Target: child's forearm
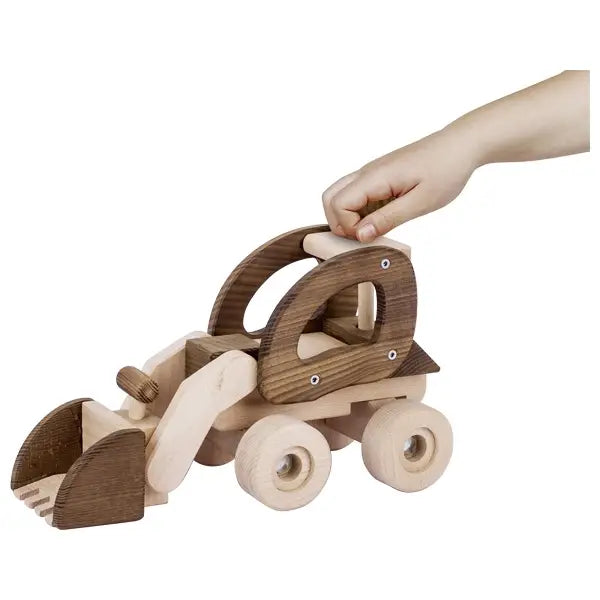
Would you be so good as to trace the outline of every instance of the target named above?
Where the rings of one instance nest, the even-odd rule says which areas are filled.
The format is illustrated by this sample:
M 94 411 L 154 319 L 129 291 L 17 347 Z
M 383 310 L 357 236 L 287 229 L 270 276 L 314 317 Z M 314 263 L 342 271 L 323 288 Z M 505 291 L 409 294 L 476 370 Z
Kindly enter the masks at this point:
M 573 154 L 589 150 L 590 140 L 589 71 L 566 71 L 556 76 L 474 110 L 448 125 L 444 131 L 462 143 L 466 141 L 472 147 L 477 165 L 496 162 L 527 161 Z
M 486 163 L 535 160 L 588 151 L 590 143 L 589 122 L 589 71 L 566 71 L 559 75 L 470 112 L 436 133 L 375 160 L 335 182 L 323 194 L 324 210 L 333 232 L 368 242 L 401 224 L 445 206 L 458 195 L 476 168 Z

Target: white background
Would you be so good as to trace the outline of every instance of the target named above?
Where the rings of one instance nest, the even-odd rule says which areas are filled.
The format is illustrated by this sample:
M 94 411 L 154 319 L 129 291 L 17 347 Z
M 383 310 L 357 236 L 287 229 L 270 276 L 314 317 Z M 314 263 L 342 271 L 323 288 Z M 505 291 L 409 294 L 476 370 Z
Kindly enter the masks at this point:
M 9 480 L 13 459 L 25 435 L 41 417 L 65 400 L 88 395 L 116 409 L 121 400 L 113 375 L 124 364 L 142 365 L 146 358 L 190 330 L 205 329 L 214 297 L 229 271 L 255 246 L 286 230 L 323 221 L 319 194 L 335 179 L 375 157 L 435 130 L 469 109 L 569 68 L 590 68 L 592 19 L 583 2 L 302 2 L 118 2 L 2 2 L 0 14 L 0 194 L 2 422 L 0 465 L 5 489 L 0 495 L 1 596 L 55 598 L 160 597 L 341 598 L 598 598 L 598 484 L 598 195 L 591 182 L 592 155 L 527 164 L 496 165 L 479 170 L 454 205 L 393 232 L 396 238 L 413 246 L 420 301 L 417 339 L 443 368 L 430 379 L 425 401 L 445 412 L 454 427 L 455 451 L 449 470 L 435 486 L 419 494 L 402 494 L 373 481 L 363 466 L 358 443 L 334 455 L 331 478 L 319 498 L 303 510 L 282 514 L 265 508 L 237 487 L 232 464 L 214 469 L 195 465 L 165 506 L 150 508 L 141 522 L 64 532 L 51 529 L 10 495 Z M 265 318 L 285 290 L 280 287 L 255 309 Z

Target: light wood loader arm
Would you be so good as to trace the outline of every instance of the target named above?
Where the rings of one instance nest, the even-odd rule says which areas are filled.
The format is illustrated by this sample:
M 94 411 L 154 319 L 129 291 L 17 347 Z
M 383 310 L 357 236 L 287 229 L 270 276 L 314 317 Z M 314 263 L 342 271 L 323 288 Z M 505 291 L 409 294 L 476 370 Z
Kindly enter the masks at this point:
M 221 355 L 183 381 L 170 403 L 146 447 L 146 481 L 157 492 L 167 493 L 173 490 L 182 482 L 207 434 L 219 413 L 228 408 L 247 395 L 256 388 L 257 363 L 255 359 L 242 351 L 232 350 Z

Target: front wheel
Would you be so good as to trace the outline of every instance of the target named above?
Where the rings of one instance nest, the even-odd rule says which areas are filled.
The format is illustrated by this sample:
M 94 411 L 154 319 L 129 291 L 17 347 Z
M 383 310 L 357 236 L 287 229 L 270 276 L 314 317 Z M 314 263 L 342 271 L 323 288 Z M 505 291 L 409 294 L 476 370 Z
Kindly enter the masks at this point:
M 240 486 L 248 493 L 264 504 L 276 510 L 289 510 L 302 507 L 314 499 L 325 485 L 331 469 L 331 454 L 329 446 L 323 435 L 313 427 L 303 422 L 285 415 L 270 415 L 252 425 L 241 439 L 235 455 L 235 471 Z
M 364 431 L 362 442 L 362 451 L 364 463 L 371 475 L 380 481 L 400 491 L 411 492 L 423 490 L 439 479 L 445 470 L 451 457 L 453 445 L 452 430 L 446 418 L 437 410 L 420 403 L 404 399 L 399 399 L 385 405 L 377 411 L 369 421 Z

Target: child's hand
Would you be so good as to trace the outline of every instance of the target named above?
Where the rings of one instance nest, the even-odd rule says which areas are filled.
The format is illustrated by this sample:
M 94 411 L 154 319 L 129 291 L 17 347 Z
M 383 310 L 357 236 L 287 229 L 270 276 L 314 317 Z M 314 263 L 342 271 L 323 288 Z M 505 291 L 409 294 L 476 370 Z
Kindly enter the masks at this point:
M 405 222 L 443 207 L 454 199 L 463 188 L 477 165 L 476 154 L 469 144 L 462 140 L 453 139 L 453 133 L 449 130 L 443 130 L 417 142 L 377 159 L 334 183 L 323 193 L 323 203 L 327 219 L 333 232 L 339 235 L 359 238 L 361 242 L 369 242 Z
M 590 143 L 589 71 L 565 71 L 559 75 L 484 106 L 463 116 L 440 131 L 380 158 L 339 180 L 323 193 L 323 202 L 328 222 L 334 233 L 368 242 L 406 221 L 433 211 L 451 202 L 462 190 L 475 168 L 492 162 L 536 160 L 588 151 Z

